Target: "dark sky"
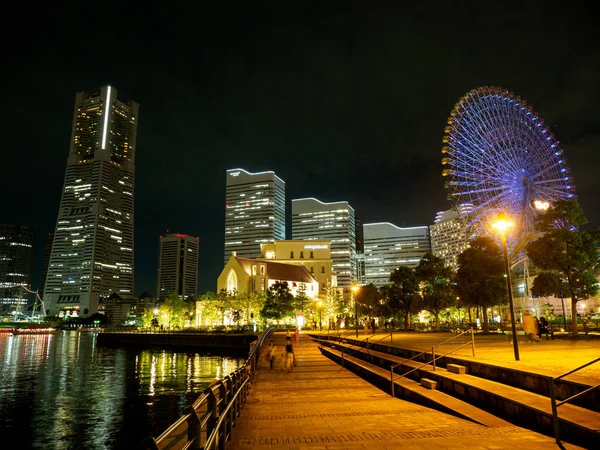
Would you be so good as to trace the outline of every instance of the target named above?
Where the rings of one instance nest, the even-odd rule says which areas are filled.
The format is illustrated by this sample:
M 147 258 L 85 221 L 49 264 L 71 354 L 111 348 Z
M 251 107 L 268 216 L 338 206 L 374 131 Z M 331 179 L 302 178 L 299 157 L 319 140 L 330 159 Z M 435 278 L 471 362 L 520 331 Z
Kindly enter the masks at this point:
M 98 92 L 102 85 L 112 84 L 122 100 L 132 99 L 140 103 L 135 192 L 136 293 L 155 292 L 159 235 L 167 230 L 200 236 L 201 248 L 199 291 L 214 290 L 223 258 L 225 169 L 240 167 L 251 171 L 274 170 L 286 183 L 288 207 L 292 198 L 313 196 L 325 201 L 350 200 L 362 222 L 390 221 L 400 226 L 429 225 L 437 211 L 450 207 L 441 175 L 441 140 L 449 111 L 466 92 L 481 85 L 501 86 L 525 98 L 552 128 L 568 158 L 580 201 L 593 227 L 599 226 L 600 169 L 600 31 L 592 2 L 543 2 L 527 1 L 491 2 L 303 1 L 209 2 L 80 2 L 71 11 L 59 6 L 35 7 L 30 4 L 4 20 L 3 75 L 9 77 L 3 88 L 2 159 L 0 223 L 19 223 L 34 226 L 39 236 L 34 288 L 38 289 L 45 236 L 55 225 L 68 151 L 75 93 L 81 91 Z

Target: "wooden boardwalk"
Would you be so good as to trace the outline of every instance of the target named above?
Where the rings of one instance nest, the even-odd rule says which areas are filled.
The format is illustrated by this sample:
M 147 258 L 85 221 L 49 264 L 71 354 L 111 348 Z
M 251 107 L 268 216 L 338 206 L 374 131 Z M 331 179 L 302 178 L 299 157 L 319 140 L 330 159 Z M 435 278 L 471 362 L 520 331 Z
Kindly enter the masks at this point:
M 272 371 L 263 356 L 247 402 L 226 449 L 284 450 L 361 449 L 514 449 L 524 443 L 528 449 L 558 449 L 552 438 L 515 426 L 493 428 L 484 426 L 444 413 L 399 399 L 393 399 L 387 394 L 321 355 L 316 344 L 308 336 L 302 336 L 300 344 L 295 347 L 297 362 L 291 373 L 280 369 L 277 361 Z M 280 351 L 284 350 L 285 334 L 276 334 L 274 339 Z M 565 448 L 579 448 L 564 443 Z

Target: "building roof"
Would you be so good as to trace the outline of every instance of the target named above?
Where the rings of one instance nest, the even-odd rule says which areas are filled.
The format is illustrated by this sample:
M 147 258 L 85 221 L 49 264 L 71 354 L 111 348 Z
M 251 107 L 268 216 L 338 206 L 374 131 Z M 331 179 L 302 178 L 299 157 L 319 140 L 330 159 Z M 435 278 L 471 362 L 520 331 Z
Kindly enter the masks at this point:
M 274 262 L 270 260 L 262 259 L 261 260 L 245 258 L 235 256 L 234 258 L 242 265 L 247 273 L 251 275 L 251 265 L 258 263 L 266 265 L 266 273 L 269 279 L 284 281 L 291 281 L 309 283 L 317 282 L 315 279 L 304 266 L 292 264 Z

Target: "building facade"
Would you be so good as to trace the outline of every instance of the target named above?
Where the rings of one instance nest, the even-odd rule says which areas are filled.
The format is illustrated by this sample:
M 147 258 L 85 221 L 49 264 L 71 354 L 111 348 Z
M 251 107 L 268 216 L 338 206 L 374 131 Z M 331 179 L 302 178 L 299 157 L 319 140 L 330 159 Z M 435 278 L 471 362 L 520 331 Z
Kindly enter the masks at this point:
M 162 301 L 170 294 L 174 292 L 184 299 L 190 296 L 196 297 L 198 290 L 198 271 L 199 249 L 199 241 L 197 237 L 173 233 L 160 237 L 158 270 L 157 285 L 157 298 Z
M 50 256 L 51 256 L 54 232 L 48 233 L 44 249 L 42 268 L 41 274 L 40 287 L 39 294 L 42 299 L 43 297 L 43 290 L 45 286 L 49 266 Z
M 365 274 L 365 284 L 373 283 L 377 287 L 389 284 L 390 275 L 397 267 L 404 266 L 413 268 L 417 266 L 424 255 L 431 251 L 429 235 L 429 228 L 425 226 L 401 228 L 387 222 L 371 223 L 363 225 L 364 236 Z
M 319 297 L 325 297 L 329 289 L 337 287 L 337 277 L 332 267 L 331 250 L 331 241 L 325 240 L 285 240 L 261 245 L 262 256 L 259 260 L 264 260 L 275 261 L 281 263 L 299 265 L 304 266 L 319 284 Z
M 139 107 L 136 102 L 118 100 L 116 89 L 105 85 L 98 94 L 77 93 L 75 103 L 70 146 L 62 194 L 44 291 L 44 304 L 50 315 L 69 316 L 87 316 L 98 311 L 100 300 L 116 293 L 122 298 L 132 297 L 134 284 L 134 183 L 137 128 Z
M 285 239 L 285 182 L 272 171 L 251 173 L 241 169 L 231 169 L 226 171 L 225 237 L 224 254 L 224 264 L 228 262 L 233 251 L 242 258 L 256 258 L 261 256 L 260 244 L 267 243 Z
M 349 292 L 352 284 L 356 282 L 356 247 L 355 214 L 354 209 L 345 201 L 325 203 L 314 198 L 292 199 L 292 240 L 326 240 L 331 241 L 331 254 L 333 269 L 337 277 L 337 283 L 345 292 Z
M 315 299 L 319 296 L 320 287 L 318 282 L 310 273 L 305 266 L 294 264 L 288 264 L 277 262 L 267 259 L 262 260 L 243 258 L 232 255 L 219 276 L 217 282 L 217 292 L 225 291 L 243 294 L 255 292 L 266 293 L 272 284 L 286 282 L 293 296 L 303 291 L 307 297 Z
M 464 221 L 460 216 L 458 210 L 449 210 L 437 213 L 433 226 L 432 224 L 430 227 L 431 248 L 433 255 L 443 258 L 446 265 L 452 268 L 452 270 L 458 270 L 458 265 L 457 258 L 464 250 L 468 248 L 468 240 Z
M 32 275 L 35 252 L 35 233 L 33 229 L 25 226 L 2 224 L 0 228 L 0 315 L 7 316 L 25 312 L 27 308 L 27 301 L 29 294 L 17 285 L 22 285 L 32 291 Z

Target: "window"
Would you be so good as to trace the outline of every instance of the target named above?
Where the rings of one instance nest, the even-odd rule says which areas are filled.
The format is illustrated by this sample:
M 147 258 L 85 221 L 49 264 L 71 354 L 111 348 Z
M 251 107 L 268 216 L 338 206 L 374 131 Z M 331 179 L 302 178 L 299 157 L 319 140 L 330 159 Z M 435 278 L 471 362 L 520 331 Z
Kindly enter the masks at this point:
M 310 258 L 314 258 L 314 252 L 312 251 L 310 251 Z
M 257 275 L 257 267 L 258 266 L 254 265 L 252 267 L 252 275 L 255 276 Z
M 314 273 L 314 268 L 312 265 L 310 268 L 310 272 L 311 274 Z
M 262 265 L 260 267 L 260 274 L 263 275 L 265 274 L 265 267 L 266 266 Z
M 300 258 L 303 259 L 304 257 L 304 253 L 302 250 L 300 253 Z
M 325 272 L 325 268 L 323 265 L 321 268 L 321 273 L 324 274 Z
M 236 291 L 238 287 L 238 279 L 236 274 L 234 270 L 232 269 L 231 269 L 228 276 L 227 281 L 227 291 L 229 292 Z
M 290 253 L 290 259 L 293 259 L 294 257 L 294 253 L 292 250 Z

